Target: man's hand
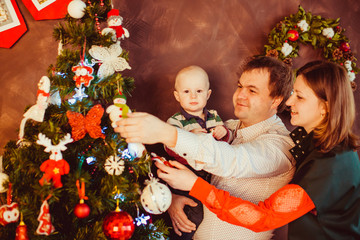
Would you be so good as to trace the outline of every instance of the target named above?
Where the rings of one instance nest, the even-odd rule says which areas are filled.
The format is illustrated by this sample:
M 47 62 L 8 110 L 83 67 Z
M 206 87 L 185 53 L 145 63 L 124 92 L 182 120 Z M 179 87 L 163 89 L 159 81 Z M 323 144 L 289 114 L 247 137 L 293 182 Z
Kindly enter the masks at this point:
M 186 215 L 183 210 L 185 205 L 188 205 L 194 207 L 198 204 L 191 199 L 187 197 L 179 195 L 173 194 L 172 195 L 172 201 L 171 205 L 168 210 L 167 210 L 170 216 L 175 233 L 180 236 L 182 235 L 180 231 L 189 233 L 196 230 L 196 225 L 188 219 Z
M 128 143 L 132 142 L 136 142 L 145 144 L 149 144 L 162 143 L 169 147 L 173 147 L 176 145 L 177 137 L 177 132 L 176 127 L 170 125 L 164 122 L 152 115 L 145 113 L 137 112 L 133 113 L 129 113 L 128 118 L 124 118 L 116 122 L 118 126 L 115 131 L 120 133 L 121 136 L 125 138 Z
M 226 136 L 227 132 L 226 128 L 223 125 L 219 125 L 217 126 L 210 130 L 212 130 L 213 137 L 218 140 L 220 140 L 225 136 Z

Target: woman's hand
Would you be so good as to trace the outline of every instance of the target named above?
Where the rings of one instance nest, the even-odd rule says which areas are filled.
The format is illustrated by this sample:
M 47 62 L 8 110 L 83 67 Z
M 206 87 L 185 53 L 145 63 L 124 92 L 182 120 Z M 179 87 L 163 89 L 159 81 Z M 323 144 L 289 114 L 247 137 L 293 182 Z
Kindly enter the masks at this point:
M 164 164 L 156 162 L 155 165 L 159 168 L 157 171 L 158 177 L 162 179 L 167 182 L 170 186 L 176 189 L 187 191 L 190 191 L 196 181 L 198 177 L 190 170 L 187 167 L 176 161 L 169 161 L 171 165 L 175 166 L 173 167 L 169 167 L 164 165 Z

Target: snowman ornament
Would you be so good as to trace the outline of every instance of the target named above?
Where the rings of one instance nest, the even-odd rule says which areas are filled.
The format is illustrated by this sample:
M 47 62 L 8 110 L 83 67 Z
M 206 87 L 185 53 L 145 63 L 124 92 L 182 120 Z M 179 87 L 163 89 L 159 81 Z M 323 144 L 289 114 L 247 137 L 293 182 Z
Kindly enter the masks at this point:
M 111 34 L 111 38 L 113 42 L 119 42 L 120 39 L 124 39 L 124 37 L 128 38 L 129 37 L 129 33 L 127 29 L 123 27 L 122 28 L 122 23 L 123 19 L 119 14 L 119 10 L 115 9 L 113 9 L 109 11 L 107 15 L 107 21 L 108 27 L 103 29 L 102 31 L 102 35 Z
M 122 118 L 127 118 L 127 114 L 132 112 L 126 103 L 126 96 L 121 93 L 123 92 L 119 91 L 119 94 L 115 95 L 113 101 L 114 104 L 109 106 L 106 110 L 106 111 L 109 115 L 109 117 L 112 122 L 112 127 L 114 128 L 118 127 L 116 122 L 120 120 Z M 128 143 L 128 149 L 131 156 L 135 158 L 140 157 L 142 156 L 145 149 L 144 145 L 139 143 Z

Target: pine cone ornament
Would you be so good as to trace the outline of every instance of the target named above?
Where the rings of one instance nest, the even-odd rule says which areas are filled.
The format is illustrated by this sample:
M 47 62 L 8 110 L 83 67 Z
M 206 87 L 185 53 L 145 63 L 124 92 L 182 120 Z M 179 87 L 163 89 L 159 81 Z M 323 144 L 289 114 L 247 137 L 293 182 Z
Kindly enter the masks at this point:
M 343 28 L 339 26 L 338 25 L 335 29 L 335 32 L 339 34 L 343 31 Z
M 345 53 L 344 51 L 343 56 L 345 60 L 353 61 L 354 59 L 354 54 L 350 51 L 346 52 Z
M 276 24 L 276 30 L 277 32 L 281 32 L 284 24 L 283 23 L 281 20 L 280 22 Z
M 353 91 L 356 91 L 357 87 L 357 84 L 353 81 L 351 81 L 351 86 Z
M 289 66 L 292 66 L 292 58 L 286 58 L 282 61 Z
M 272 49 L 272 50 L 267 51 L 266 56 L 268 56 L 273 57 L 277 59 L 279 54 L 277 50 L 276 49 Z
M 336 60 L 340 60 L 343 56 L 343 54 L 341 50 L 340 49 L 336 49 L 332 54 L 333 58 Z

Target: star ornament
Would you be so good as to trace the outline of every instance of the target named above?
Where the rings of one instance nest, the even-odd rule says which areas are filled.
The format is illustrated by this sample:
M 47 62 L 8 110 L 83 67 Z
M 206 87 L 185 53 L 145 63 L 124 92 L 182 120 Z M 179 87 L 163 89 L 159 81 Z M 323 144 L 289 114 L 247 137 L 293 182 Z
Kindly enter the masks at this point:
M 91 61 L 94 63 L 101 63 L 101 64 L 98 70 L 97 75 L 99 78 L 104 78 L 110 76 L 116 72 L 122 71 L 126 69 L 131 69 L 131 68 L 126 60 L 120 56 L 122 52 L 122 49 L 118 43 L 116 43 L 108 47 L 102 47 L 94 45 L 93 45 L 89 51 L 89 53 L 94 59 Z
M 75 93 L 71 99 L 68 101 L 72 104 L 76 103 L 76 101 L 82 101 L 83 98 L 87 98 L 88 96 L 85 92 L 85 88 L 82 87 L 82 84 L 79 88 L 75 88 Z
M 142 224 L 145 225 L 147 224 L 147 220 L 151 219 L 150 218 L 150 216 L 142 214 L 142 215 L 136 218 L 135 217 L 136 225 L 139 226 Z

